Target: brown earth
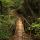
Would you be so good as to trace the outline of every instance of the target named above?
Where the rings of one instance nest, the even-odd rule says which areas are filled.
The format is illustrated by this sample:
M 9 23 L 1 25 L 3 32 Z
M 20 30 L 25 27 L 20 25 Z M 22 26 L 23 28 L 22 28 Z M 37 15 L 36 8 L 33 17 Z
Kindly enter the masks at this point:
M 17 21 L 16 22 L 16 30 L 15 34 L 11 37 L 10 38 L 9 40 L 32 40 L 30 36 L 31 35 L 26 34 L 24 30 L 23 19 L 22 21 L 21 17 L 18 17 Z

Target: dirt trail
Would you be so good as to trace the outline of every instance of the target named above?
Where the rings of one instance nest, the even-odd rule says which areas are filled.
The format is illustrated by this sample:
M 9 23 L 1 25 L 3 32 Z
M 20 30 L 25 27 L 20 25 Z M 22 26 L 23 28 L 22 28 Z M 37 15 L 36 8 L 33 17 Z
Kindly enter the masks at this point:
M 22 21 L 21 17 L 19 17 L 16 22 L 16 31 L 14 36 L 12 36 L 10 40 L 30 40 L 29 37 L 29 35 L 25 33 L 24 29 L 23 20 Z

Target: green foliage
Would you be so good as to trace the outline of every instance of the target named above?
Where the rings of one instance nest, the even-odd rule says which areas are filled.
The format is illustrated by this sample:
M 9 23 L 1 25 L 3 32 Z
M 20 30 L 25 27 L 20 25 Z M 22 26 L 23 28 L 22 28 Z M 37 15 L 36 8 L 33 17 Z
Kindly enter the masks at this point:
M 33 13 L 33 14 L 36 13 L 35 15 L 37 15 L 40 14 L 39 10 L 40 11 L 40 5 L 39 4 L 40 4 L 40 1 L 39 0 L 28 0 L 29 1 L 27 5 L 26 2 L 24 2 L 25 0 L 23 1 L 23 0 L 0 0 L 2 2 L 2 14 L 4 14 L 5 13 L 6 14 L 8 11 L 10 11 L 10 7 L 11 9 L 20 9 L 18 10 L 19 13 L 22 13 L 22 16 L 24 16 L 28 21 L 30 21 L 27 16 L 31 16 L 31 13 Z M 16 17 L 13 16 L 9 16 L 9 15 L 4 16 L 6 15 L 0 16 L 0 38 L 9 38 L 10 35 L 12 34 L 12 32 L 10 29 L 12 27 L 12 24 L 14 29 L 15 22 L 16 21 Z M 25 23 L 26 25 L 25 31 L 30 31 L 30 30 L 32 31 L 33 30 L 36 33 L 37 36 L 39 36 L 40 35 L 40 18 L 36 18 L 35 22 L 31 24 L 31 27 Z M 29 5 L 30 6 L 29 8 L 27 7 Z M 23 4 L 23 2 L 25 3 Z M 30 10 L 30 9 L 32 9 Z M 34 11 L 32 12 L 32 11 Z M 27 27 L 27 26 L 29 26 Z M 5 12 L 4 12 L 5 11 Z M 34 15 L 33 15 L 34 16 Z M 32 30 L 31 29 L 32 29 Z M 34 29 L 34 30 L 33 29 Z
M 40 18 L 38 18 L 35 20 L 35 23 L 32 23 L 31 27 L 32 26 L 32 28 L 34 28 L 33 32 L 34 31 L 35 34 L 34 34 L 34 36 L 40 37 Z M 35 30 L 35 31 L 34 30 Z
M 36 28 L 40 27 L 40 23 L 38 24 L 32 23 L 32 27 L 38 27 Z
M 4 6 L 9 6 L 13 4 L 13 1 L 11 0 L 1 0 Z
M 15 26 L 16 17 L 12 16 L 14 18 L 10 18 L 12 17 L 7 15 L 6 16 L 2 15 L 4 16 L 0 16 L 0 39 L 3 38 L 9 38 L 10 34 L 11 36 L 12 34 L 13 29 L 12 31 L 13 28 L 14 30 Z M 13 26 L 12 27 L 12 25 L 13 25 Z M 11 29 L 11 28 L 12 28 L 12 29 Z
M 38 27 L 36 28 L 40 27 L 40 18 L 37 18 L 35 21 L 35 23 L 32 23 L 32 27 Z
M 23 1 L 24 0 L 0 0 L 2 5 L 2 13 L 0 14 L 4 15 L 2 14 L 6 14 L 12 9 L 20 9 L 22 5 Z
M 1 0 L 3 5 L 6 7 L 14 6 L 12 7 L 16 8 L 19 7 L 21 5 L 21 1 L 23 0 Z

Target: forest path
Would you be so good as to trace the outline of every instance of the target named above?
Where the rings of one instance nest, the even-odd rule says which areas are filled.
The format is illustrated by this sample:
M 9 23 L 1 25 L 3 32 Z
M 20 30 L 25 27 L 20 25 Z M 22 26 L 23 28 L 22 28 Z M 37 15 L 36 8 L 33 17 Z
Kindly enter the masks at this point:
M 23 21 L 21 17 L 19 17 L 16 22 L 16 30 L 15 34 L 8 40 L 30 40 L 30 35 L 26 34 L 24 30 L 24 26 Z

